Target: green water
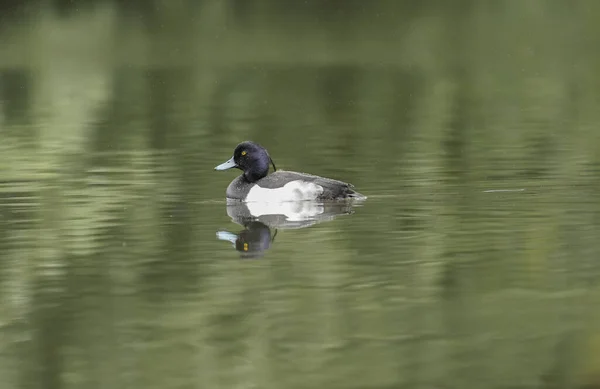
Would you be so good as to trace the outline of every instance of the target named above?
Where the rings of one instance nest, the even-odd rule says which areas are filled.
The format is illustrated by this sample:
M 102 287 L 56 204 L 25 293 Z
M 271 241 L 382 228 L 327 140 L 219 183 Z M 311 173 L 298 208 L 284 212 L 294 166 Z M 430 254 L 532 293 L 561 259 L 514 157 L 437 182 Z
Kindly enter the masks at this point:
M 304 2 L 293 5 L 267 0 L 251 2 L 154 3 L 156 7 L 123 9 L 105 2 L 55 12 L 44 2 L 0 19 L 0 384 L 1 388 L 591 388 L 600 386 L 600 199 L 600 84 L 597 74 L 600 67 L 600 3 L 551 1 L 423 3 Z M 303 171 L 352 182 L 368 201 L 305 228 L 242 227 L 228 215 L 224 193 L 237 171 L 215 172 L 213 167 L 229 158 L 236 144 L 249 138 L 265 145 L 280 169 Z M 242 234 L 237 248 L 216 233 Z

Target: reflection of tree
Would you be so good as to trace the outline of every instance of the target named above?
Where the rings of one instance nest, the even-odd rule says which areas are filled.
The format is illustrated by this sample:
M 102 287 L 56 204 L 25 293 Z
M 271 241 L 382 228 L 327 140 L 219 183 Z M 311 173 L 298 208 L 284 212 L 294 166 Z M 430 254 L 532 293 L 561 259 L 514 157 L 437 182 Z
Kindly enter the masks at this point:
M 7 124 L 26 124 L 30 118 L 31 98 L 31 92 L 32 76 L 31 72 L 24 68 L 16 68 L 14 69 L 0 71 L 0 99 L 2 111 L 0 114 L 0 118 L 4 118 Z M 25 127 L 13 135 L 20 137 L 32 135 L 30 127 Z

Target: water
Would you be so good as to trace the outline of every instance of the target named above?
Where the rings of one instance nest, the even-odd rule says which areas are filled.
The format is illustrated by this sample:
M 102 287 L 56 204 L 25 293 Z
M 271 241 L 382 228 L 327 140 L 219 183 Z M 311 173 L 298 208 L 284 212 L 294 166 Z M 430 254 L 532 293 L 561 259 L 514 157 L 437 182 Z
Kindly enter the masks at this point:
M 565 9 L 560 2 L 488 4 L 377 5 L 367 9 L 358 2 L 327 6 L 308 1 L 286 10 L 273 1 L 250 3 L 205 2 L 190 8 L 163 3 L 156 9 L 121 8 L 108 2 L 66 7 L 59 14 L 43 3 L 0 20 L 0 367 L 2 388 L 306 388 L 321 387 L 344 388 L 590 388 L 600 385 L 599 259 L 600 249 L 600 148 L 597 77 L 598 5 L 582 2 Z M 242 209 L 228 208 L 223 193 L 237 172 L 214 172 L 213 167 L 229 158 L 236 144 L 249 138 L 265 145 L 279 168 L 302 171 L 348 181 L 369 198 L 363 203 L 326 211 L 316 220 L 292 222 L 270 217 L 249 223 Z

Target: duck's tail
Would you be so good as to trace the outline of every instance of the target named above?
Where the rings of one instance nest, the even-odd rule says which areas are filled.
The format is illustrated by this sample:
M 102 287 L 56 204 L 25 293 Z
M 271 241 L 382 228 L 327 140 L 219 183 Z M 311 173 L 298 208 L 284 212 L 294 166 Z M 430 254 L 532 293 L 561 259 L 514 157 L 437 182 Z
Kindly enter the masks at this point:
M 348 198 L 358 201 L 362 201 L 367 199 L 367 196 L 364 195 L 355 191 L 350 191 L 352 192 L 348 193 Z

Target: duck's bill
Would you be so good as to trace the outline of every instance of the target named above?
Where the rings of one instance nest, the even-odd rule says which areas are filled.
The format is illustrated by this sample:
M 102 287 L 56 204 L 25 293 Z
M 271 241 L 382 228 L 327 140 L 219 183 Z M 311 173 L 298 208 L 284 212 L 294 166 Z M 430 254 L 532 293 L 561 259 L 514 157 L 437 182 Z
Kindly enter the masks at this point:
M 225 170 L 237 167 L 236 162 L 235 164 L 234 159 L 232 156 L 232 158 L 225 162 L 219 165 L 214 168 L 216 170 Z
M 236 242 L 238 237 L 236 234 L 231 233 L 227 231 L 219 231 L 216 233 L 217 239 L 224 241 L 228 241 L 234 245 L 235 245 Z

